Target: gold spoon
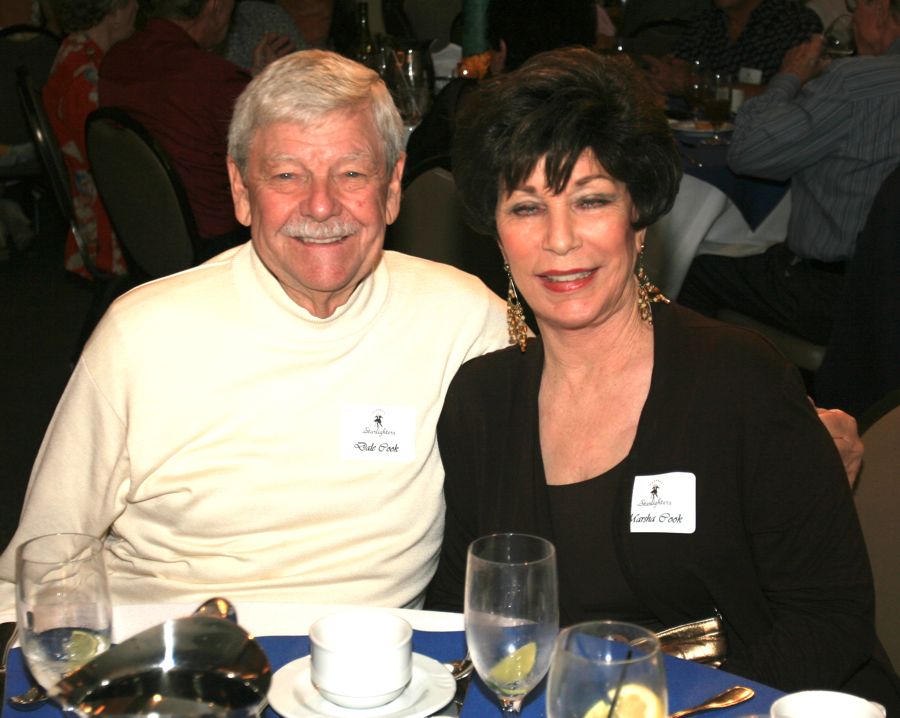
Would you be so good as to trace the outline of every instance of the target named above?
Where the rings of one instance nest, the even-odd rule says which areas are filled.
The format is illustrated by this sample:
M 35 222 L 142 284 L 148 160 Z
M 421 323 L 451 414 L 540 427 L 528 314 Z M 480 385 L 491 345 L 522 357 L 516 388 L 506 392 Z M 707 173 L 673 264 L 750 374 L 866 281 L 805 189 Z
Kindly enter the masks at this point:
M 680 718 L 704 711 L 725 708 L 747 701 L 755 695 L 755 691 L 749 687 L 739 686 L 733 686 L 720 693 L 693 707 L 671 714 L 668 718 Z

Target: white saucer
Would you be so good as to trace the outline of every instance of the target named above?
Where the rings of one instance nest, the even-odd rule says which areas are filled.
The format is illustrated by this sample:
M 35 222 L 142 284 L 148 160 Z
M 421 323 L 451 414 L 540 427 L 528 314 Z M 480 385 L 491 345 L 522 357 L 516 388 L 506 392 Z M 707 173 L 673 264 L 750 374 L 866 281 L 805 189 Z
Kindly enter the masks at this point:
M 313 686 L 310 679 L 310 656 L 303 657 L 289 663 L 274 673 L 268 695 L 269 704 L 278 713 L 286 718 L 423 718 L 434 713 L 446 705 L 454 696 L 456 687 L 454 679 L 441 663 L 424 655 L 413 653 L 411 682 L 400 696 L 385 705 L 364 709 L 352 709 L 336 705 L 323 698 Z

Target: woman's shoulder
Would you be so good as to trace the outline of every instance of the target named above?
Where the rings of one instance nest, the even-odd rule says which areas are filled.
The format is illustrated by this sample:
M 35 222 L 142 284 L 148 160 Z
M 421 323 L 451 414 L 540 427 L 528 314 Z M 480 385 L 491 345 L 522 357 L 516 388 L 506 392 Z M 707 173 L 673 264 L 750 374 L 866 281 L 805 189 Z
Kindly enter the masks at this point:
M 486 441 L 495 446 L 528 424 L 536 415 L 536 406 L 543 355 L 539 340 L 530 338 L 526 352 L 522 353 L 517 345 L 491 352 L 470 360 L 462 365 L 451 382 L 446 395 L 439 436 L 476 436 L 478 441 Z
M 743 384 L 755 378 L 760 381 L 770 381 L 784 376 L 785 372 L 791 370 L 791 365 L 771 342 L 750 328 L 726 323 L 706 317 L 676 304 L 664 307 L 654 315 L 658 326 L 656 337 L 660 345 L 658 353 L 663 361 L 672 360 L 682 369 L 689 364 L 695 373 L 711 381 L 718 377 L 725 381 L 737 383 L 738 378 Z
M 543 359 L 540 338 L 529 338 L 525 353 L 516 345 L 494 351 L 472 359 L 463 364 L 458 371 L 451 385 L 451 391 L 457 394 L 464 394 L 478 400 L 482 398 L 492 403 L 499 398 L 514 395 L 517 391 L 526 392 L 531 384 L 528 377 L 534 375 L 539 377 Z
M 64 38 L 57 52 L 51 72 L 50 79 L 60 79 L 60 75 L 65 76 L 65 79 L 69 79 L 86 65 L 90 65 L 96 74 L 103 56 L 103 50 L 90 37 L 83 33 L 77 32 L 70 34 Z

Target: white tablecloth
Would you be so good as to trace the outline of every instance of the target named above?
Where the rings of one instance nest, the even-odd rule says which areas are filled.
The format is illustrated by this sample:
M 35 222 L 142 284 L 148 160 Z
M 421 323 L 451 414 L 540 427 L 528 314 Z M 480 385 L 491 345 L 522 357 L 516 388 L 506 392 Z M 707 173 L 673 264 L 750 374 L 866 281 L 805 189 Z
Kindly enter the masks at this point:
M 744 256 L 761 253 L 770 246 L 785 239 L 790 211 L 790 191 L 755 230 L 751 230 L 737 206 L 717 187 L 686 173 L 682 179 L 677 197 L 672 210 L 648 229 L 645 244 L 645 266 L 651 280 L 670 298 L 677 297 L 694 256 L 701 254 Z
M 309 627 L 318 618 L 336 611 L 354 607 L 342 605 L 316 605 L 304 604 L 235 602 L 238 623 L 255 636 L 278 635 L 307 635 Z M 116 606 L 114 609 L 113 642 L 119 642 L 143 630 L 169 619 L 189 615 L 197 608 L 196 604 L 157 604 Z M 458 631 L 464 629 L 463 616 L 459 614 L 407 609 L 389 609 L 409 621 L 414 629 L 433 631 Z M 0 621 L 15 621 L 15 615 L 0 615 Z

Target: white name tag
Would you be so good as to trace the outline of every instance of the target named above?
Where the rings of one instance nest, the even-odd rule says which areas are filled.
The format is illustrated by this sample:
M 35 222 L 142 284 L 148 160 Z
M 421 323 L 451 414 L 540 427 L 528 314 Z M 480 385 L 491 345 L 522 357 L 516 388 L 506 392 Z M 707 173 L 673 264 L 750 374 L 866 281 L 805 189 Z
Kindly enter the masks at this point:
M 738 73 L 738 81 L 745 84 L 758 85 L 762 84 L 762 79 L 763 75 L 760 69 L 741 67 Z
M 636 476 L 634 480 L 630 514 L 630 529 L 632 533 L 676 533 L 689 534 L 694 533 L 696 526 L 696 476 L 689 472 L 673 472 L 648 476 Z
M 352 459 L 374 461 L 409 461 L 415 459 L 415 412 L 414 408 L 380 405 L 347 405 L 342 407 L 340 440 L 341 444 L 340 456 L 344 459 Z

